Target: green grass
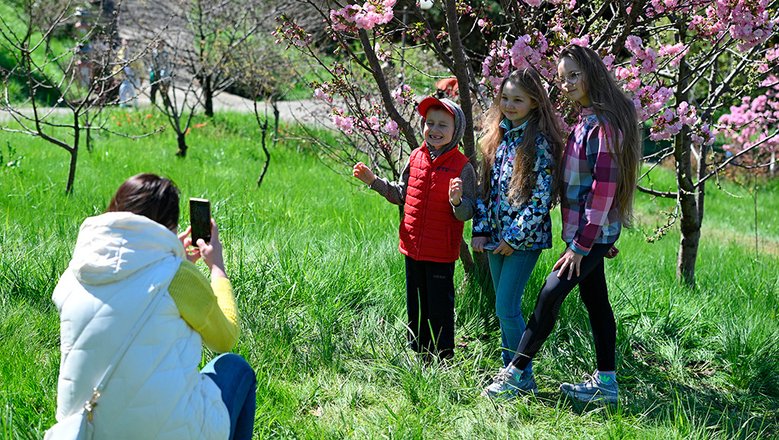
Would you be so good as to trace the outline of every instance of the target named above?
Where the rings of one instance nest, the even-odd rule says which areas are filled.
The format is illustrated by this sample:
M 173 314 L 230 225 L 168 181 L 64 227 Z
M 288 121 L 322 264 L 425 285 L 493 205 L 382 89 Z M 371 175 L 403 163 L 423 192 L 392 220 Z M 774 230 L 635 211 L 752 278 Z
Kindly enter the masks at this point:
M 242 314 L 242 335 L 237 349 L 258 371 L 255 438 L 527 438 L 754 439 L 779 437 L 779 303 L 777 242 L 779 226 L 772 218 L 779 202 L 778 182 L 763 185 L 758 194 L 758 228 L 762 246 L 755 255 L 753 202 L 750 197 L 733 198 L 711 184 L 697 269 L 698 288 L 685 288 L 674 279 L 679 232 L 674 228 L 660 241 L 650 244 L 644 239 L 662 220 L 667 203 L 638 195 L 639 224 L 620 238 L 621 256 L 607 263 L 607 275 L 618 326 L 617 359 L 623 404 L 615 408 L 583 408 L 561 400 L 556 387 L 594 369 L 594 355 L 586 312 L 575 292 L 563 304 L 560 321 L 534 364 L 541 393 L 537 397 L 496 405 L 478 395 L 499 364 L 499 335 L 490 298 L 456 268 L 458 353 L 450 364 L 424 367 L 405 347 L 403 260 L 397 250 L 397 210 L 351 178 L 348 166 L 331 170 L 322 163 L 294 127 L 285 127 L 262 188 L 255 187 L 263 158 L 251 116 L 220 114 L 190 132 L 188 158 L 175 158 L 175 139 L 167 133 L 137 141 L 98 134 L 93 153 L 80 152 L 74 195 L 64 195 L 68 154 L 37 139 L 0 133 L 0 149 L 6 157 L 22 157 L 15 166 L 0 165 L 0 400 L 0 432 L 5 439 L 38 438 L 54 420 L 59 353 L 58 316 L 49 296 L 72 251 L 83 218 L 100 213 L 122 180 L 138 172 L 156 172 L 171 177 L 182 189 L 182 197 L 210 197 L 225 246 L 227 266 Z M 531 312 L 539 288 L 561 248 L 557 242 L 555 249 L 544 252 L 532 276 L 524 303 L 525 317 Z M 109 112 L 111 124 L 139 131 L 163 123 L 158 114 Z M 747 190 L 725 183 L 727 192 L 744 195 Z M 559 236 L 559 211 L 554 211 L 555 236 Z M 671 181 L 670 173 L 662 169 L 657 179 Z

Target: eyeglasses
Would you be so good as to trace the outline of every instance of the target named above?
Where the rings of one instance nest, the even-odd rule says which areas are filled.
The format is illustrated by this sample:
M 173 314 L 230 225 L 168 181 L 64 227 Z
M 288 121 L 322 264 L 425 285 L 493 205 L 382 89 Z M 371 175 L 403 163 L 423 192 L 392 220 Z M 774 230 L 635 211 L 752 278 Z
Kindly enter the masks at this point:
M 582 77 L 583 73 L 579 71 L 575 71 L 568 74 L 561 78 L 560 77 L 556 78 L 556 82 L 560 85 L 564 83 L 568 84 L 573 85 L 577 84 Z

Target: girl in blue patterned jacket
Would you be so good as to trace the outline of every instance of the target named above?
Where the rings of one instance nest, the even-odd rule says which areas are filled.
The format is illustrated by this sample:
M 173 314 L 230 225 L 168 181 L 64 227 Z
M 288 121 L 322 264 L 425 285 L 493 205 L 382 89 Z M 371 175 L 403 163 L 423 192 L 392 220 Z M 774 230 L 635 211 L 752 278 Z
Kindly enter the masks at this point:
M 481 191 L 473 221 L 472 248 L 478 252 L 488 251 L 489 265 L 496 295 L 496 313 L 500 322 L 502 342 L 502 357 L 504 369 L 509 365 L 525 328 L 521 305 L 525 286 L 542 250 L 552 247 L 550 209 L 557 198 L 557 170 L 562 152 L 563 144 L 555 113 L 539 74 L 532 68 L 512 72 L 501 84 L 492 106 L 486 116 L 485 133 L 480 141 L 482 156 Z M 528 365 L 522 375 L 530 390 L 537 391 L 532 372 L 532 365 Z M 491 387 L 486 387 L 484 394 L 492 397 Z

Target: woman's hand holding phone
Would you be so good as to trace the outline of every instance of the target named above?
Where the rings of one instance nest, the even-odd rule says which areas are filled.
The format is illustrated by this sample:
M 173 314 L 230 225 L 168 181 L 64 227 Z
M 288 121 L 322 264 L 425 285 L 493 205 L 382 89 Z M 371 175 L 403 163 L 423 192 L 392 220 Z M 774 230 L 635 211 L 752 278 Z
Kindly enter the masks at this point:
M 226 277 L 224 266 L 223 254 L 223 250 L 221 242 L 219 238 L 218 229 L 213 217 L 210 221 L 211 225 L 211 240 L 207 243 L 202 239 L 198 239 L 196 243 L 200 254 L 211 272 L 212 277 L 217 276 Z
M 197 247 L 193 246 L 191 235 L 191 225 L 183 232 L 177 235 L 179 239 L 184 247 L 187 260 L 194 264 L 201 258 L 200 249 Z

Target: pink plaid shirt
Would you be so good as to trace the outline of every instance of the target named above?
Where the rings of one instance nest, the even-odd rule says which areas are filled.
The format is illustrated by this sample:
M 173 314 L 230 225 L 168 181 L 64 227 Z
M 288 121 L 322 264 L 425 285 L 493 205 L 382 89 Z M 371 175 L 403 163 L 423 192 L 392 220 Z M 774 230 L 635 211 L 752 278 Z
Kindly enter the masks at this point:
M 579 121 L 567 141 L 563 160 L 564 164 L 563 179 L 564 183 L 561 204 L 563 224 L 562 237 L 575 253 L 587 255 L 594 244 L 615 243 L 621 231 L 621 224 L 615 198 L 619 173 L 618 165 L 612 157 L 613 146 L 620 141 L 621 135 L 614 130 L 608 129 L 604 122 L 599 120 L 590 108 L 583 108 L 579 117 Z

